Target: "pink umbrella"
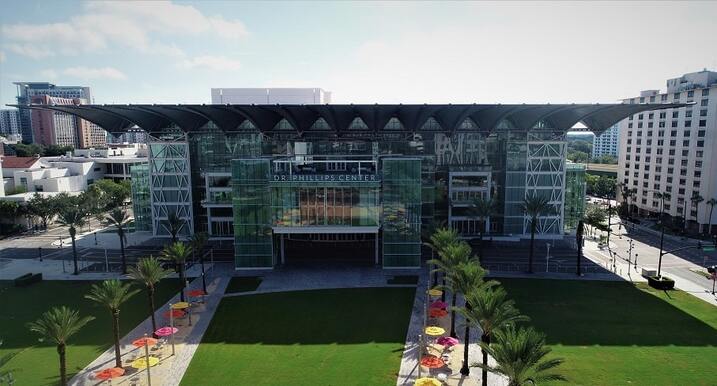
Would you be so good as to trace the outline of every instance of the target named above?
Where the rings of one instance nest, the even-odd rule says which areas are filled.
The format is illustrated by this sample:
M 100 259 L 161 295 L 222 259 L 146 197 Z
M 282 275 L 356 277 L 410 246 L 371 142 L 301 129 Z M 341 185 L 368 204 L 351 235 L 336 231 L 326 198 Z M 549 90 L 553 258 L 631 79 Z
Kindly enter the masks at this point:
M 459 340 L 455 338 L 449 336 L 445 336 L 437 339 L 436 343 L 446 347 L 451 347 L 456 345 L 459 344 Z
M 158 329 L 155 331 L 155 335 L 160 337 L 164 337 L 172 335 L 178 332 L 178 328 L 166 326 Z
M 447 303 L 439 300 L 438 300 L 436 301 L 435 301 L 430 304 L 430 308 L 435 308 L 446 309 L 448 305 Z

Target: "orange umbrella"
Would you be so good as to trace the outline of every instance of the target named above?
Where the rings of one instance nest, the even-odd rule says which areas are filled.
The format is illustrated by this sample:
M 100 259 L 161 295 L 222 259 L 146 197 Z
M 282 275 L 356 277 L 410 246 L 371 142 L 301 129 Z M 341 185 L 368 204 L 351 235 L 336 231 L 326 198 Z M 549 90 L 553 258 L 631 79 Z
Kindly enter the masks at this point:
M 446 309 L 434 308 L 430 308 L 429 311 L 429 316 L 432 318 L 436 318 L 443 317 L 447 315 L 448 315 L 448 311 L 444 310 Z
M 444 366 L 445 366 L 445 362 L 440 358 L 434 355 L 426 355 L 421 358 L 420 364 L 425 367 L 434 369 L 435 368 L 440 368 Z
M 174 310 L 164 312 L 163 315 L 168 318 L 170 317 L 170 311 L 173 318 L 179 318 L 185 316 L 185 311 L 176 309 L 172 309 Z
M 158 342 L 158 340 L 153 338 L 148 337 L 144 337 L 135 340 L 131 343 L 136 347 L 142 347 L 146 345 L 151 346 L 155 346 Z
M 194 298 L 208 295 L 201 289 L 194 289 L 196 290 L 189 291 L 188 294 L 189 297 L 194 297 Z
M 124 375 L 125 371 L 123 368 L 113 367 L 115 368 L 108 368 L 98 371 L 94 374 L 97 379 L 106 380 L 107 380 L 119 377 L 123 375 Z

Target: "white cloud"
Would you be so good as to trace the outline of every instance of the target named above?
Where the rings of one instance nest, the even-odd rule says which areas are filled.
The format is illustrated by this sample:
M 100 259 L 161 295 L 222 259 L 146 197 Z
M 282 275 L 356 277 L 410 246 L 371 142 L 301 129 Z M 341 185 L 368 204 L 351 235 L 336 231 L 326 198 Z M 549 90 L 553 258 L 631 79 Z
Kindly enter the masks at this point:
M 52 80 L 54 80 L 58 78 L 58 72 L 53 69 L 45 69 L 40 71 L 40 76 L 45 79 Z
M 228 20 L 220 16 L 207 16 L 193 6 L 176 4 L 166 1 L 140 2 L 103 2 L 97 1 L 84 3 L 84 11 L 65 22 L 42 24 L 31 24 L 23 23 L 4 25 L 0 28 L 0 34 L 4 37 L 8 50 L 35 59 L 39 59 L 59 54 L 70 55 L 112 49 L 131 49 L 146 53 L 176 57 L 185 57 L 184 52 L 176 46 L 165 41 L 180 36 L 217 38 L 228 40 L 237 40 L 247 36 L 247 30 L 240 20 Z
M 101 79 L 122 80 L 127 79 L 127 75 L 116 69 L 111 67 L 93 68 L 82 66 L 74 67 L 67 68 L 62 71 L 63 75 L 85 80 L 97 79 Z
M 190 69 L 203 68 L 216 71 L 235 71 L 239 70 L 241 66 L 239 60 L 232 59 L 221 56 L 216 56 L 207 55 L 196 57 L 182 61 L 179 66 L 183 68 Z

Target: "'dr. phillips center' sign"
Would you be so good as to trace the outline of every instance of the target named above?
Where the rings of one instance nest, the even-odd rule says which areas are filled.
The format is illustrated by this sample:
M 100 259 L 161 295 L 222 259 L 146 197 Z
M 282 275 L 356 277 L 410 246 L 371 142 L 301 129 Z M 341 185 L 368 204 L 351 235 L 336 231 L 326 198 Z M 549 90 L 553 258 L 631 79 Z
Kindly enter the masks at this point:
M 379 181 L 379 177 L 375 174 L 364 174 L 360 175 L 356 174 L 314 174 L 300 175 L 294 174 L 290 175 L 286 174 L 277 174 L 273 175 L 273 182 L 372 182 Z

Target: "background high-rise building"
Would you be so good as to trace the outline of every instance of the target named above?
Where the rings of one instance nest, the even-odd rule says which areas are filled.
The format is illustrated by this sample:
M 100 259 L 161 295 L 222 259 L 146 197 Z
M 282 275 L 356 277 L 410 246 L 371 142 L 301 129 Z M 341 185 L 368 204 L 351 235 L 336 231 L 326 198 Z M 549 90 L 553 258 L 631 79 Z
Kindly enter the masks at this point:
M 211 88 L 211 100 L 212 104 L 315 104 L 326 104 L 331 103 L 331 92 L 318 88 Z
M 29 105 L 32 101 L 32 97 L 46 95 L 51 97 L 68 98 L 78 98 L 83 99 L 89 103 L 93 103 L 90 87 L 82 86 L 57 86 L 51 83 L 45 82 L 14 82 L 17 88 L 17 105 Z M 20 129 L 23 141 L 28 143 L 33 142 L 33 132 L 31 114 L 29 109 L 21 109 L 19 113 L 20 119 Z
M 619 152 L 619 129 L 617 124 L 606 130 L 603 134 L 595 136 L 593 140 L 593 146 L 592 157 L 600 157 L 605 155 L 609 155 L 617 157 Z
M 710 211 L 710 206 L 705 203 L 712 198 L 717 198 L 717 72 L 704 70 L 668 80 L 666 92 L 662 93 L 657 90 L 642 91 L 640 96 L 623 100 L 630 104 L 657 103 L 690 103 L 685 107 L 656 111 L 647 111 L 633 115 L 619 123 L 620 145 L 618 180 L 636 192 L 628 198 L 632 210 L 648 216 L 658 216 L 662 208 L 660 194 L 669 193 L 670 197 L 664 201 L 664 211 L 676 226 L 684 225 L 695 230 L 717 222 L 717 211 Z M 698 195 L 704 200 L 700 204 L 691 199 Z M 712 232 L 717 231 L 717 226 L 712 225 Z
M 31 115 L 31 124 L 33 128 L 33 134 L 34 142 L 46 146 L 54 145 L 65 146 L 70 146 L 77 148 L 104 147 L 106 143 L 106 132 L 95 124 L 75 116 L 52 110 L 32 110 Z M 31 98 L 31 104 L 52 105 L 77 105 L 86 103 L 85 99 L 75 98 L 62 98 L 43 95 L 38 95 Z
M 20 134 L 19 109 L 2 109 L 0 112 L 0 134 L 7 136 L 16 136 Z

